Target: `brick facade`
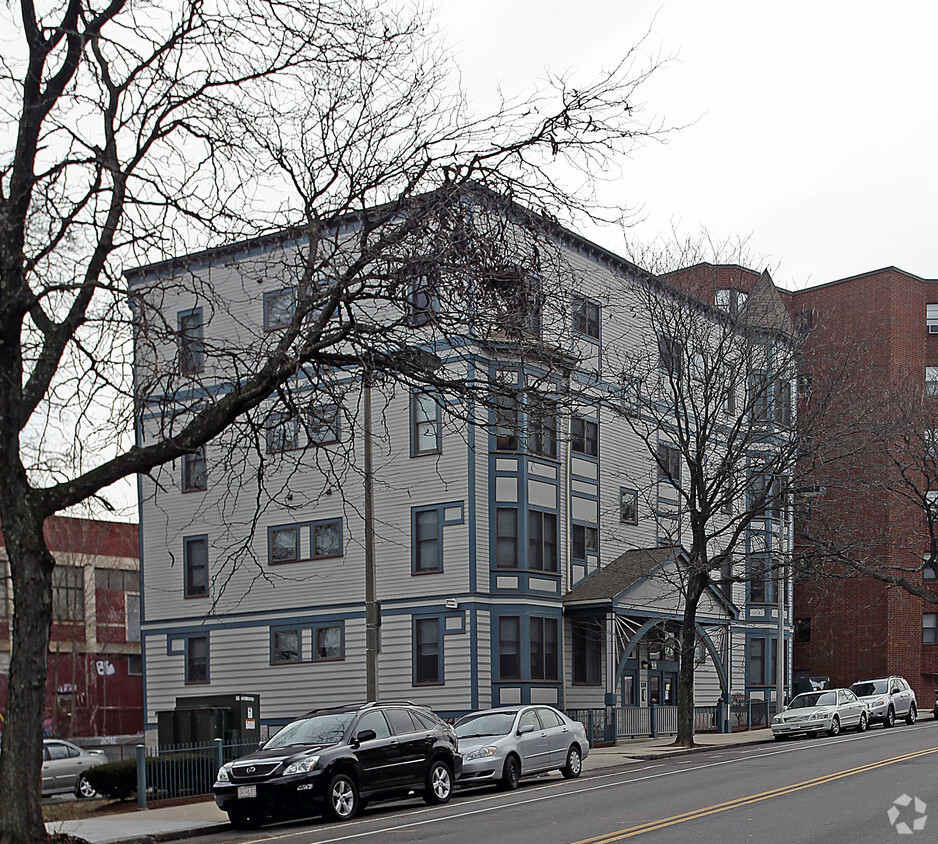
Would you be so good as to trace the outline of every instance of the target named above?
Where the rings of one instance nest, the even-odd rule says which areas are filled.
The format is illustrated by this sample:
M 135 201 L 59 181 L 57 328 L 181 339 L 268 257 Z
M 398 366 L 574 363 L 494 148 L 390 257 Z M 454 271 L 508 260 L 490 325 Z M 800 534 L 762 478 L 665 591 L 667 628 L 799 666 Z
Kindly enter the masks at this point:
M 916 692 L 920 709 L 930 710 L 938 680 L 938 644 L 923 644 L 923 613 L 938 611 L 937 606 L 871 578 L 816 582 L 810 579 L 795 583 L 793 615 L 803 634 L 810 628 L 810 641 L 795 642 L 792 667 L 795 675 L 829 676 L 832 685 L 847 685 L 859 679 L 893 673 L 905 676 Z M 805 358 L 820 366 L 849 345 L 854 354 L 858 373 L 884 383 L 924 384 L 925 366 L 938 366 L 938 335 L 926 332 L 926 304 L 938 304 L 938 281 L 922 279 L 892 266 L 798 291 L 779 291 L 796 324 L 810 327 Z M 835 501 L 836 515 L 852 528 L 854 539 L 863 545 L 867 559 L 886 567 L 919 568 L 926 546 L 916 546 L 923 518 L 909 503 L 883 494 L 847 490 Z M 669 280 L 712 301 L 717 290 L 750 291 L 760 274 L 739 266 L 700 264 L 670 274 Z M 860 469 L 871 473 L 887 471 L 883 453 L 866 453 Z

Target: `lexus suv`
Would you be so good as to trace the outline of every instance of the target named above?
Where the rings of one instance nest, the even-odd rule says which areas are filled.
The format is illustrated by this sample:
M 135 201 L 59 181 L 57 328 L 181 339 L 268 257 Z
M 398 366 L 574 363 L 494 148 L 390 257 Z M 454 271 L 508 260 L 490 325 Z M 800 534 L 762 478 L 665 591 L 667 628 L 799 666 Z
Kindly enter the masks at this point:
M 890 676 L 882 678 L 856 682 L 850 687 L 852 691 L 868 704 L 870 723 L 882 722 L 885 727 L 893 727 L 897 718 L 903 718 L 910 725 L 915 723 L 917 716 L 917 704 L 914 692 L 906 681 L 901 676 Z
M 355 816 L 370 799 L 401 797 L 417 791 L 428 804 L 444 804 L 450 799 L 453 783 L 461 772 L 462 762 L 454 730 L 428 709 L 406 701 L 373 703 L 313 711 L 286 725 L 255 752 L 221 766 L 213 788 L 216 805 L 227 813 L 232 824 L 239 828 L 255 828 L 268 821 L 320 813 L 334 820 L 347 820 Z

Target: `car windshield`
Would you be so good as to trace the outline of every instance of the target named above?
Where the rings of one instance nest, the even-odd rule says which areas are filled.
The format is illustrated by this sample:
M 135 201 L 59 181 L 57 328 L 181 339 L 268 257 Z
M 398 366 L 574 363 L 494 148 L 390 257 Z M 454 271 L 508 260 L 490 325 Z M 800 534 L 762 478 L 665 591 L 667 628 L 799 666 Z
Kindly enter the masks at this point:
M 854 684 L 849 688 L 859 697 L 881 694 L 886 694 L 888 687 L 888 681 L 885 679 L 860 682 Z
M 835 692 L 831 691 L 821 691 L 802 694 L 794 698 L 788 708 L 792 709 L 805 708 L 817 706 L 834 706 L 837 702 L 837 697 Z
M 292 745 L 306 745 L 333 744 L 340 740 L 354 717 L 355 712 L 318 715 L 294 721 L 286 726 L 266 743 L 265 749 L 286 747 Z
M 456 723 L 455 730 L 458 738 L 465 738 L 506 735 L 510 732 L 516 716 L 515 712 L 497 712 L 465 716 Z

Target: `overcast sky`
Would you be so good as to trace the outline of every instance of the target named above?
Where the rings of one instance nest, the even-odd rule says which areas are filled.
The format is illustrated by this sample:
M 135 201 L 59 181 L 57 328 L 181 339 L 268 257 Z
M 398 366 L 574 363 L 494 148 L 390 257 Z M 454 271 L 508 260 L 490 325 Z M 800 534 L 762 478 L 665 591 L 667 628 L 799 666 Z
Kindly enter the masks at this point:
M 676 57 L 643 88 L 648 117 L 659 115 L 672 125 L 692 124 L 661 144 L 652 144 L 634 154 L 615 190 L 616 201 L 643 207 L 643 217 L 630 234 L 647 240 L 676 228 L 688 235 L 705 228 L 718 238 L 748 236 L 751 251 L 776 269 L 774 279 L 783 287 L 804 287 L 891 265 L 927 278 L 938 278 L 938 48 L 938 2 L 758 2 L 738 0 L 536 0 L 435 0 L 436 19 L 458 61 L 469 96 L 482 107 L 499 84 L 508 92 L 522 91 L 549 69 L 590 71 L 619 57 L 654 21 L 647 49 Z M 622 254 L 622 233 L 611 230 L 586 234 Z

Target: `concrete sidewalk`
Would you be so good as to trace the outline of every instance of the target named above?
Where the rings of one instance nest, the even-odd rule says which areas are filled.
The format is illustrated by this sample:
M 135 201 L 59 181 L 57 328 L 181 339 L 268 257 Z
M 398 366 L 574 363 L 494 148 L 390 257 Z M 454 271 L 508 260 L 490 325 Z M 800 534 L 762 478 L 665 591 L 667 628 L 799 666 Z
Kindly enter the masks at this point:
M 136 810 L 80 820 L 52 822 L 45 824 L 49 833 L 63 833 L 85 839 L 93 844 L 133 844 L 174 840 L 214 832 L 222 832 L 229 827 L 227 816 L 216 807 L 213 801 L 207 801 L 176 806 Z M 690 749 L 672 747 L 673 737 L 624 740 L 615 746 L 592 748 L 582 768 L 586 774 L 602 769 L 628 765 L 642 760 L 655 759 L 711 750 L 715 748 L 759 743 L 773 740 L 771 731 L 766 729 L 728 734 L 702 734 L 697 737 L 698 747 Z

